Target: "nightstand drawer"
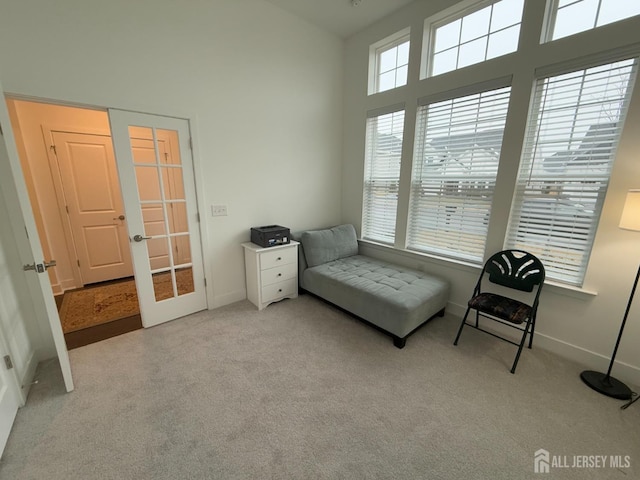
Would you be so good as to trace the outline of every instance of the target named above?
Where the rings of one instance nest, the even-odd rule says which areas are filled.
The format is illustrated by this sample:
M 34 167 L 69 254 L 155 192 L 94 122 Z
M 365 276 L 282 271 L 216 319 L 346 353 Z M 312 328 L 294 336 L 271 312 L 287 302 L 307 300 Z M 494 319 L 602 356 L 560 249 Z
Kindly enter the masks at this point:
M 261 247 L 250 242 L 243 243 L 245 258 L 245 268 L 247 291 L 247 298 L 261 311 L 271 303 L 287 298 L 296 298 L 298 294 L 298 242 L 292 240 L 290 244 L 274 247 Z
M 269 285 L 296 277 L 297 273 L 297 263 L 291 263 L 284 265 L 261 271 L 261 286 L 265 286 Z
M 277 250 L 260 253 L 260 269 L 264 270 L 291 263 L 297 263 L 297 247 L 294 245 L 288 248 L 278 248 Z
M 294 278 L 266 286 L 262 288 L 262 302 L 268 302 L 274 300 L 278 298 L 287 296 L 292 295 L 296 292 L 297 288 L 297 278 Z

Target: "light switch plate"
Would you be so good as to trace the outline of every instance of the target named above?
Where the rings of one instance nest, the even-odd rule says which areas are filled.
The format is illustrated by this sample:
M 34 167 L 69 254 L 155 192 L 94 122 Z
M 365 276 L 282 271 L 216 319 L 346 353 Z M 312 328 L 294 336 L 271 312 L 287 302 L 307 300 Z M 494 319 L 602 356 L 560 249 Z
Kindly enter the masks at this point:
M 227 216 L 227 205 L 212 205 L 211 208 L 211 212 L 212 216 Z

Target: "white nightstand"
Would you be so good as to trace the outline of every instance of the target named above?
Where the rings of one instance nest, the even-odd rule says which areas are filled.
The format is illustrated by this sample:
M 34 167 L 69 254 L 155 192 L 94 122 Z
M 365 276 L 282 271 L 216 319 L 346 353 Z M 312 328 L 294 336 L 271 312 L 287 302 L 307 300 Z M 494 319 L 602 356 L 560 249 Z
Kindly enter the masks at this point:
M 265 248 L 250 242 L 243 243 L 245 258 L 247 298 L 261 310 L 271 303 L 287 298 L 296 298 L 298 294 L 298 242 L 292 241 L 288 244 Z

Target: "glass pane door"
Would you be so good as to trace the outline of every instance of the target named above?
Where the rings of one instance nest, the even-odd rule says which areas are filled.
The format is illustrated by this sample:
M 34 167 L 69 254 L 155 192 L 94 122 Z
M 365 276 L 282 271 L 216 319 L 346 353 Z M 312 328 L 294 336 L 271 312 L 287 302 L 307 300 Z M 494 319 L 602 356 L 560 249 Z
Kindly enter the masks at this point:
M 157 302 L 194 292 L 194 286 L 185 193 L 177 131 L 130 126 L 129 133 L 145 233 L 147 240 L 147 254 L 153 282 L 154 296 Z
M 131 242 L 144 326 L 161 322 L 144 314 L 146 302 L 146 310 L 155 312 L 154 316 L 167 317 L 167 311 L 178 312 L 184 316 L 189 309 L 205 307 L 204 281 L 195 195 L 194 175 L 191 153 L 188 147 L 188 123 L 183 120 L 117 111 L 110 111 L 119 172 L 124 182 L 125 209 L 135 210 L 136 221 L 129 223 Z M 190 305 L 182 310 L 175 305 Z M 124 133 L 126 138 L 115 138 Z M 171 128 L 172 122 L 176 122 L 175 128 Z

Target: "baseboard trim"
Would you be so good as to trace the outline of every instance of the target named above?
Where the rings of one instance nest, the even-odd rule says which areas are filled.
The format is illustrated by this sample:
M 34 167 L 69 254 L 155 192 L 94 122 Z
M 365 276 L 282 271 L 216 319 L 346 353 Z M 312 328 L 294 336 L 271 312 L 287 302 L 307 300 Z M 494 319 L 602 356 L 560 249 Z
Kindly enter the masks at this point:
M 606 373 L 611 358 L 576 345 L 574 345 L 536 331 L 534 341 L 534 345 L 585 366 L 585 368 Z M 612 376 L 626 383 L 638 386 L 640 386 L 640 368 L 634 366 L 620 361 L 616 361 L 612 370 Z
M 534 341 L 534 348 L 538 347 L 580 364 L 587 369 L 592 369 L 596 371 L 606 372 L 611 358 L 545 334 L 536 329 Z M 640 368 L 620 361 L 616 361 L 612 372 L 614 377 L 626 383 L 638 386 L 640 387 Z M 447 304 L 447 312 L 461 320 L 466 310 L 466 306 L 450 302 Z M 491 328 L 486 325 L 482 327 L 504 335 L 512 333 L 511 329 L 501 329 Z
M 215 296 L 214 295 L 213 304 L 209 306 L 209 310 L 217 308 L 240 301 L 245 300 L 247 297 L 246 290 L 244 289 L 221 295 Z
M 458 317 L 459 317 L 460 321 L 464 315 L 466 311 L 466 305 L 461 305 L 450 301 L 447 303 L 446 312 Z
M 66 279 L 68 280 L 63 280 L 60 284 L 63 291 L 72 290 L 72 289 L 81 288 L 82 286 L 83 285 L 78 285 L 76 284 L 74 279 Z

